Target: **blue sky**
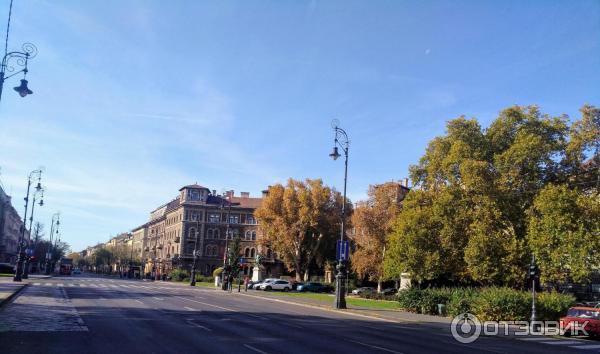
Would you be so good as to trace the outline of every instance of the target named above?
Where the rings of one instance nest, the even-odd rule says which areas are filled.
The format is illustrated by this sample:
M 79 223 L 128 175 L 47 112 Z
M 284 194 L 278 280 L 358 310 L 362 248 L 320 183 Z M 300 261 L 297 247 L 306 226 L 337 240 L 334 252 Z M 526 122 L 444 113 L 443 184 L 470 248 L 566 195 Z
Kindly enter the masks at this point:
M 129 1 L 73 1 L 15 0 L 9 47 L 17 50 L 23 42 L 35 42 L 40 54 L 30 62 L 29 84 L 35 95 L 20 99 L 11 88 L 18 85 L 17 77 L 7 81 L 0 106 L 0 179 L 21 213 L 28 171 L 45 166 L 46 206 L 36 209 L 36 216 L 49 227 L 52 212 L 62 212 L 62 236 L 76 251 L 145 222 L 151 210 L 175 196 L 181 185 L 197 182 L 215 190 L 232 189 L 257 195 L 268 185 L 294 178 L 319 178 L 341 190 L 344 166 L 327 158 L 332 146 L 331 118 L 338 118 L 351 139 L 348 192 L 353 201 L 364 197 L 369 184 L 407 177 L 408 166 L 417 162 L 430 138 L 443 133 L 445 121 L 463 115 L 478 118 L 485 127 L 503 108 L 515 104 L 538 104 L 545 113 L 578 117 L 578 109 L 585 103 L 600 105 L 600 2 L 594 1 Z M 8 0 L 0 2 L 0 19 L 7 19 Z

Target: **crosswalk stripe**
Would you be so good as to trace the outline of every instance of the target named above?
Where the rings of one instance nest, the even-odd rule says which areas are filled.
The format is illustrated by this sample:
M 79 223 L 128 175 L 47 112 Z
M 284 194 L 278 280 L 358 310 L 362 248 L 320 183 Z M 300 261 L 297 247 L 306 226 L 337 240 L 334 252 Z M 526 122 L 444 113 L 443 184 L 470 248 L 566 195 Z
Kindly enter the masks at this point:
M 81 287 L 87 287 L 88 285 L 83 283 L 78 285 Z
M 64 284 L 62 283 L 58 283 L 57 286 L 60 287 L 64 287 Z
M 38 286 L 42 283 L 35 283 L 32 285 L 37 286 Z
M 600 349 L 600 345 L 594 344 L 590 344 L 592 345 L 584 345 L 574 346 L 570 346 L 571 348 L 582 349 L 587 350 Z
M 96 284 L 92 284 L 94 283 L 90 284 L 90 287 L 98 287 L 98 285 Z
M 74 284 L 72 283 L 66 284 L 70 287 L 74 287 Z
M 52 286 L 52 283 L 46 283 L 43 285 L 48 286 Z

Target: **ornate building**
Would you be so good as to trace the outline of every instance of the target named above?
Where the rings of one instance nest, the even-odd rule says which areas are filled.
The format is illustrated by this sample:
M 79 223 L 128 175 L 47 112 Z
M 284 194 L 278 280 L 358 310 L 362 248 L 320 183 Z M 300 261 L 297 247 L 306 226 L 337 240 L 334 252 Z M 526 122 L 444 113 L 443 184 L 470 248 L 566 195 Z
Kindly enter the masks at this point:
M 251 276 L 255 255 L 260 252 L 265 258 L 264 264 L 264 273 L 269 276 L 281 275 L 282 265 L 276 259 L 276 255 L 268 249 L 260 250 L 256 241 L 260 237 L 254 212 L 261 203 L 263 198 L 251 198 L 249 194 L 243 191 L 239 197 L 234 196 L 234 191 L 228 191 L 223 197 L 205 187 L 195 184 L 182 187 L 178 197 L 152 211 L 150 215 L 150 221 L 132 230 L 134 243 L 139 245 L 141 259 L 146 262 L 144 271 L 158 277 L 171 272 L 174 268 L 191 269 L 193 258 L 193 250 L 198 249 L 197 273 L 209 276 L 218 267 L 222 266 L 228 244 L 238 235 L 241 239 L 242 261 L 244 265 L 244 274 Z
M 21 236 L 21 231 L 24 226 L 23 221 L 11 203 L 11 197 L 5 193 L 0 185 L 0 263 L 6 263 L 15 264 L 17 257 L 19 240 Z M 25 241 L 29 242 L 30 237 L 29 230 L 25 230 Z

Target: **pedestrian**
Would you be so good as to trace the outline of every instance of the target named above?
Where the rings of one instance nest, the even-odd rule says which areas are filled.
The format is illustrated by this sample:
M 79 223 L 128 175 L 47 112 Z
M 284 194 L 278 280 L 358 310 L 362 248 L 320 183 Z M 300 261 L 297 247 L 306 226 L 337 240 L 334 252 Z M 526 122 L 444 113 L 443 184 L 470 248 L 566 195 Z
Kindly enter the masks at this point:
M 244 278 L 245 291 L 247 292 L 248 288 L 249 278 L 250 277 L 246 276 Z

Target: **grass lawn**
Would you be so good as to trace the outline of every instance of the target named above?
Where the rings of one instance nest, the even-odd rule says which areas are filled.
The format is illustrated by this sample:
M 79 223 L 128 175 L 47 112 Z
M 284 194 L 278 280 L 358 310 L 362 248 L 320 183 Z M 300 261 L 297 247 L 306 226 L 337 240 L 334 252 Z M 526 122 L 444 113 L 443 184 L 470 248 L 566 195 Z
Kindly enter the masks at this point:
M 395 301 L 374 300 L 359 298 L 350 297 L 346 297 L 346 301 L 348 305 L 360 307 L 370 308 L 385 309 L 400 309 L 399 302 Z M 317 300 L 326 303 L 333 302 L 334 296 L 330 294 L 314 293 L 282 292 L 271 292 L 268 294 L 291 297 L 304 298 Z
M 9 273 L 0 273 L 0 277 L 13 277 L 14 275 L 15 274 Z

